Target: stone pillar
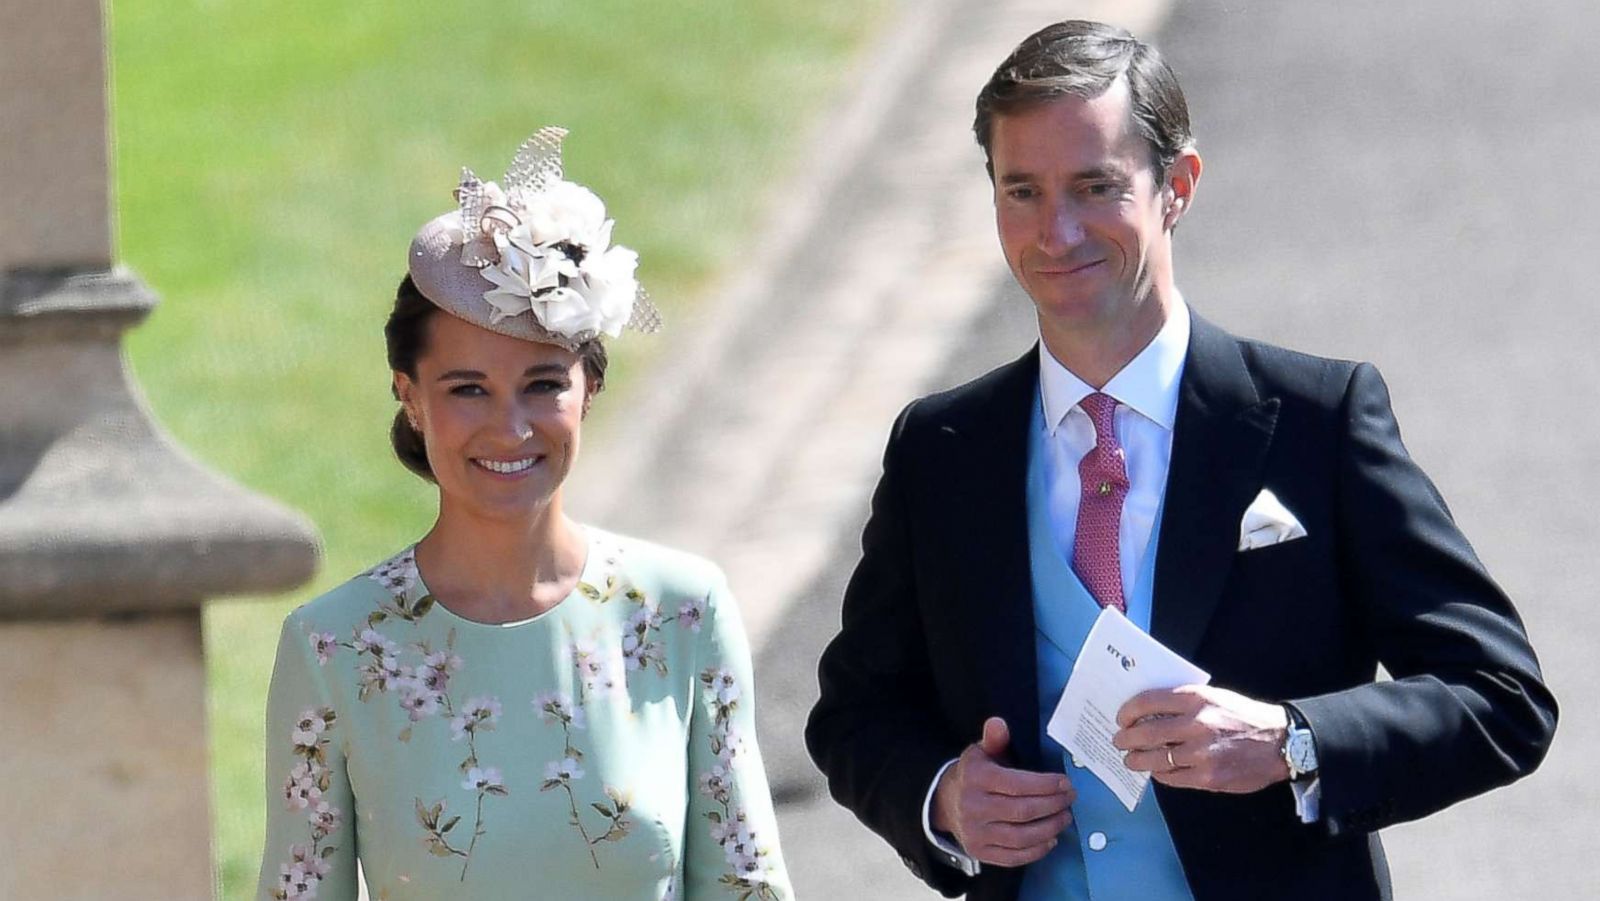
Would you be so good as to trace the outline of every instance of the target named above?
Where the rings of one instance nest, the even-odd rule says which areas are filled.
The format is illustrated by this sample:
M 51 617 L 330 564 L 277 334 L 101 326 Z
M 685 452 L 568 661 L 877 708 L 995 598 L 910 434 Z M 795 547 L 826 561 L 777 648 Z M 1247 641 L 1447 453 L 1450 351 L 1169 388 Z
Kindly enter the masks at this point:
M 120 336 L 147 316 L 156 299 L 132 274 L 112 265 L 102 10 L 97 0 L 63 0 L 42 6 L 25 0 L 0 0 L 0 775 L 0 898 L 203 898 L 213 896 L 204 671 L 199 616 L 201 601 L 223 593 L 283 591 L 310 578 L 318 556 L 315 533 L 305 519 L 210 472 L 185 455 L 152 422 L 125 367 Z

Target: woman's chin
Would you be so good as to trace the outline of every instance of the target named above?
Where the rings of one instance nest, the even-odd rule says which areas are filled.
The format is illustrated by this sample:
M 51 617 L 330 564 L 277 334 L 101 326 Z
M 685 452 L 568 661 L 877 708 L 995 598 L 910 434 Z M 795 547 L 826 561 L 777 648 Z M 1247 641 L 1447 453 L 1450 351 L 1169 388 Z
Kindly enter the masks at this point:
M 531 477 L 510 482 L 498 481 L 487 485 L 480 482 L 465 491 L 442 489 L 442 505 L 470 510 L 475 518 L 511 522 L 521 522 L 539 514 L 550 505 L 552 499 L 558 494 L 559 485 L 551 486 L 548 479 Z

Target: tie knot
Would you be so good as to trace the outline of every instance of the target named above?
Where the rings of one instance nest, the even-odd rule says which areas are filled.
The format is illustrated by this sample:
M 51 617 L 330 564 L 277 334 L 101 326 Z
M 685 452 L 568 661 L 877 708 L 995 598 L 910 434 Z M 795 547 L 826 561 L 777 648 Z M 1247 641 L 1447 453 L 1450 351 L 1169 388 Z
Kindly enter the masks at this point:
M 1108 395 L 1096 392 L 1084 397 L 1079 403 L 1080 408 L 1088 415 L 1095 429 L 1097 440 L 1102 443 L 1115 443 L 1114 414 L 1118 402 Z

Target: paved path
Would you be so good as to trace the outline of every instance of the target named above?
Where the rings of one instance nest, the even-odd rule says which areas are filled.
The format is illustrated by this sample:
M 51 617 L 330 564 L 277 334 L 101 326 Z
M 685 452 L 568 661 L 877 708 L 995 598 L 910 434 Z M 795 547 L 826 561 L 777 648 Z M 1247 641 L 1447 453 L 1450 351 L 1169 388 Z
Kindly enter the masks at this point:
M 1600 898 L 1589 859 L 1600 846 L 1600 792 L 1582 764 L 1600 740 L 1600 718 L 1578 693 L 1600 683 L 1592 587 L 1600 578 L 1593 458 L 1600 449 L 1600 308 L 1588 296 L 1600 279 L 1599 171 L 1588 158 L 1600 141 L 1600 94 L 1580 35 L 1600 33 L 1600 9 L 1591 4 L 1281 4 L 1243 0 L 1188 0 L 1162 23 L 1160 5 L 927 0 L 908 9 L 850 80 L 862 86 L 827 120 L 766 237 L 697 322 L 677 325 L 662 376 L 624 416 L 631 434 L 654 436 L 649 454 L 611 438 L 593 447 L 581 472 L 610 478 L 577 486 L 577 510 L 588 519 L 709 554 L 727 567 L 759 647 L 760 735 L 780 798 L 784 845 L 803 897 L 928 898 L 883 844 L 826 799 L 800 748 L 800 726 L 815 694 L 814 662 L 832 631 L 887 427 L 906 400 L 1014 358 L 1032 339 L 1027 303 L 1007 277 L 994 240 L 982 163 L 968 133 L 972 95 L 1014 42 L 1053 17 L 1114 14 L 1163 46 L 1185 79 L 1207 165 L 1198 202 L 1179 239 L 1179 281 L 1195 308 L 1232 329 L 1315 352 L 1376 361 L 1389 379 L 1410 449 L 1435 478 L 1491 569 L 1520 603 L 1565 712 L 1555 751 L 1532 780 L 1385 834 L 1401 899 Z

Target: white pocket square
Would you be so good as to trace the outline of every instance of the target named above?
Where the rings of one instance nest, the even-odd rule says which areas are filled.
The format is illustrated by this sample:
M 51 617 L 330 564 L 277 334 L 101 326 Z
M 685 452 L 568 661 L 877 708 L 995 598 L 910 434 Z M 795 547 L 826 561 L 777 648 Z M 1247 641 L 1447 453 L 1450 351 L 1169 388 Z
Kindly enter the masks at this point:
M 1269 489 L 1263 489 L 1246 510 L 1240 524 L 1240 536 L 1238 551 L 1244 551 L 1268 546 L 1307 536 L 1307 532 L 1299 521 Z

